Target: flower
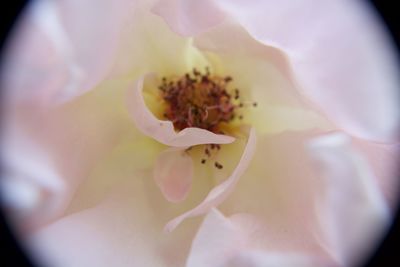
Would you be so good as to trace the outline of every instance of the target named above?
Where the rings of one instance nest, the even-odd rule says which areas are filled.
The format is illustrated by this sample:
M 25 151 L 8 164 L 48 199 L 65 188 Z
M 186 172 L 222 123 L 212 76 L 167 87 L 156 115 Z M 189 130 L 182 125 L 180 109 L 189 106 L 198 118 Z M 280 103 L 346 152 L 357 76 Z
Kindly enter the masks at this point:
M 309 0 L 293 1 L 194 1 L 173 0 L 169 1 L 52 1 L 42 0 L 31 4 L 10 44 L 2 78 L 5 88 L 5 120 L 2 138 L 2 163 L 5 167 L 2 182 L 3 202 L 23 242 L 36 261 L 53 266 L 347 266 L 362 260 L 390 223 L 391 209 L 396 203 L 395 164 L 399 151 L 398 141 L 399 111 L 396 71 L 385 37 L 370 10 L 358 3 L 339 1 L 324 3 Z M 192 98 L 200 103 L 187 108 L 188 96 L 168 102 L 185 72 L 210 68 L 210 78 L 216 85 L 214 100 L 198 95 Z M 245 101 L 257 101 L 257 108 L 243 108 L 243 120 L 231 119 L 227 115 L 236 115 L 236 102 L 222 102 L 225 88 L 231 97 L 236 93 L 219 81 L 229 75 Z M 217 108 L 216 128 L 203 129 L 212 100 Z M 192 88 L 210 90 L 206 81 L 204 85 L 195 81 Z M 203 153 L 211 144 L 220 145 L 221 150 Z M 168 87 L 162 86 L 162 76 L 174 82 Z M 183 117 L 184 126 L 173 122 Z M 163 87 L 164 96 L 156 87 Z

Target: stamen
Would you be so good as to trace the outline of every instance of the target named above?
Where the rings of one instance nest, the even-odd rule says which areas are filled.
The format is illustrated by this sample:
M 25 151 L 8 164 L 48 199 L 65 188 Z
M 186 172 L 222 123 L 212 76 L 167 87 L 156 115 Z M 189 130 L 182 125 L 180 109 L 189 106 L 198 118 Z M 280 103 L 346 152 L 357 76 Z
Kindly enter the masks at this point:
M 168 79 L 162 76 L 162 82 L 159 88 L 162 97 L 168 106 L 164 113 L 164 117 L 172 121 L 176 130 L 181 130 L 188 127 L 195 127 L 205 129 L 218 134 L 221 123 L 228 123 L 235 118 L 235 112 L 237 108 L 237 104 L 233 103 L 233 99 L 239 100 L 239 89 L 233 90 L 234 97 L 228 92 L 232 91 L 227 87 L 234 79 L 230 76 L 223 77 L 216 75 L 211 75 L 208 66 L 203 74 L 194 68 L 191 73 L 186 73 L 180 78 L 174 78 Z
M 161 77 L 161 83 L 158 87 L 162 98 L 166 104 L 166 108 L 163 114 L 164 118 L 170 120 L 173 124 L 175 129 L 179 131 L 189 127 L 195 127 L 205 129 L 217 134 L 225 134 L 222 130 L 222 126 L 236 119 L 242 120 L 244 115 L 236 113 L 238 109 L 250 106 L 257 107 L 257 102 L 242 101 L 239 88 L 230 89 L 230 85 L 233 84 L 233 79 L 230 75 L 224 77 L 210 74 L 210 69 L 206 66 L 204 74 L 195 68 L 189 73 L 183 74 L 180 78 L 172 77 Z M 206 157 L 201 159 L 201 164 L 205 164 L 210 157 L 222 147 L 218 144 L 205 145 L 204 153 Z M 222 169 L 223 165 L 215 161 L 214 166 L 218 169 Z M 186 149 L 187 153 L 192 147 Z
M 219 169 L 222 169 L 223 167 L 223 165 L 219 164 L 221 163 L 215 162 L 214 166 Z

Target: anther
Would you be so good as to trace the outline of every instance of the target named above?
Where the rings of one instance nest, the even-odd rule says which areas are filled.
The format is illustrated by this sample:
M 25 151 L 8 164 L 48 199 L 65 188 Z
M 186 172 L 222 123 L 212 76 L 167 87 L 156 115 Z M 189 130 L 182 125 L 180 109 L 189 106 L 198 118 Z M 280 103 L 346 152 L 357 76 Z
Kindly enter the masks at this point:
M 227 83 L 231 81 L 232 81 L 232 77 L 228 76 L 226 77 L 225 77 L 224 81 Z
M 240 99 L 240 94 L 239 89 L 229 90 L 229 83 L 234 79 L 230 76 L 226 76 L 210 75 L 210 70 L 207 66 L 204 72 L 199 71 L 194 67 L 190 73 L 185 73 L 179 78 L 170 78 L 162 77 L 162 82 L 159 86 L 161 96 L 166 103 L 167 107 L 163 115 L 167 119 L 173 123 L 176 130 L 182 130 L 188 127 L 195 127 L 208 130 L 214 133 L 221 133 L 220 129 L 221 123 L 231 122 L 237 115 L 237 109 L 247 106 L 247 102 L 240 101 L 232 101 Z
M 218 169 L 222 169 L 223 167 L 223 165 L 222 165 L 217 162 L 215 162 L 214 166 Z

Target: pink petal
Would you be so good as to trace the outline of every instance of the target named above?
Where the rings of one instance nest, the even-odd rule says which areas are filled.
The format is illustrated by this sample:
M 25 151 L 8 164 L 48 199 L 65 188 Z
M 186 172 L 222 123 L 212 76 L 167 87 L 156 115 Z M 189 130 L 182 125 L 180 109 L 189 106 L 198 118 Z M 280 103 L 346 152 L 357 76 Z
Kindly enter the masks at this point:
M 25 231 L 29 230 L 42 224 L 43 222 L 55 219 L 66 207 L 71 194 L 70 189 L 57 171 L 55 164 L 42 150 L 25 140 L 19 139 L 21 143 L 17 146 L 6 143 L 2 145 L 2 153 L 1 157 L 2 167 L 2 178 L 0 182 L 1 197 L 2 203 L 10 219 L 18 229 Z
M 13 103 L 9 102 L 4 105 L 4 117 L 2 131 L 2 148 L 10 152 L 3 153 L 2 160 L 6 162 L 10 173 L 10 179 L 18 179 L 23 174 L 29 178 L 31 188 L 38 188 L 41 196 L 55 196 L 48 204 L 59 207 L 55 209 L 47 209 L 46 205 L 42 206 L 36 206 L 36 210 L 32 212 L 29 220 L 21 220 L 18 224 L 28 225 L 35 228 L 48 222 L 63 214 L 70 200 L 83 181 L 90 175 L 102 158 L 109 154 L 122 137 L 129 137 L 133 141 L 141 142 L 141 134 L 130 127 L 130 119 L 114 105 L 123 101 L 121 92 L 108 90 L 106 86 L 61 106 L 44 107 L 35 102 Z M 44 191 L 40 180 L 45 178 L 61 184 L 61 189 L 51 190 L 46 186 Z M 42 173 L 53 173 L 56 175 L 42 175 Z M 34 170 L 27 166 L 35 166 Z M 115 83 L 109 86 L 115 87 Z
M 154 167 L 153 173 L 156 184 L 160 187 L 161 191 L 167 200 L 175 203 L 183 201 L 186 197 L 191 187 L 193 176 L 193 163 L 191 158 L 185 151 L 185 149 L 181 149 L 171 148 L 161 153 L 158 157 Z
M 352 148 L 349 137 L 343 134 L 331 134 L 310 142 L 310 149 L 320 171 L 325 185 L 325 190 L 321 192 L 321 200 L 316 203 L 316 210 L 325 235 L 322 242 L 340 262 L 346 266 L 360 263 L 371 250 L 387 228 L 390 221 L 390 213 L 374 176 L 371 168 L 363 156 Z
M 126 177 L 126 171 L 116 171 L 114 178 L 120 180 L 118 176 L 123 175 L 126 179 L 111 190 L 101 202 L 90 208 L 76 212 L 45 226 L 31 235 L 24 237 L 26 246 L 34 259 L 39 266 L 72 266 L 81 267 L 95 266 L 102 267 L 117 266 L 121 267 L 138 266 L 167 267 L 183 266 L 190 247 L 190 243 L 198 226 L 198 223 L 187 223 L 172 235 L 164 235 L 163 230 L 163 224 L 168 217 L 171 210 L 170 204 L 164 200 L 151 177 L 151 173 L 130 172 Z M 123 167 L 129 168 L 124 162 Z
M 211 14 L 224 12 L 227 17 L 243 26 L 251 36 L 264 45 L 280 50 L 284 57 L 287 57 L 300 93 L 317 104 L 324 113 L 346 131 L 358 137 L 379 141 L 397 140 L 400 127 L 400 107 L 398 90 L 399 82 L 395 57 L 383 29 L 370 9 L 364 4 L 342 1 L 326 3 L 310 0 L 299 1 L 294 4 L 290 1 L 257 1 L 250 4 L 243 0 L 223 0 L 205 4 Z M 182 22 L 191 19 L 195 20 L 202 16 L 208 17 L 202 8 L 186 10 L 184 1 L 176 1 L 169 9 L 158 7 L 159 12 L 175 32 L 193 36 L 221 23 L 221 18 L 213 20 L 213 25 L 192 22 L 196 27 L 181 27 Z M 199 11 L 199 15 L 193 16 Z M 161 2 L 161 6 L 166 4 Z
M 198 128 L 187 128 L 177 133 L 175 131 L 172 122 L 168 121 L 163 121 L 156 118 L 147 107 L 144 101 L 142 94 L 144 80 L 154 75 L 148 74 L 147 76 L 141 77 L 131 89 L 128 96 L 128 107 L 133 120 L 136 126 L 142 133 L 155 139 L 159 142 L 169 146 L 180 147 L 187 147 L 202 144 L 226 144 L 231 143 L 235 140 L 233 137 L 219 134 L 215 134 L 206 130 Z
M 172 0 L 167 3 L 164 1 L 159 1 L 154 7 L 152 11 L 156 14 L 160 15 L 175 31 L 182 35 L 187 36 L 196 34 L 222 21 L 225 17 L 222 12 L 215 8 L 215 3 L 210 0 L 204 0 L 200 2 L 195 0 L 184 1 L 180 0 Z M 191 14 L 191 16 L 187 16 L 187 14 Z
M 235 214 L 227 218 L 216 209 L 212 209 L 205 218 L 192 244 L 190 253 L 187 262 L 187 267 L 216 266 L 238 266 L 248 267 L 252 266 L 256 267 L 267 266 L 335 266 L 319 251 L 310 251 L 287 249 L 274 248 L 273 242 L 263 230 L 264 225 L 261 225 L 254 217 L 249 214 Z M 269 244 L 270 248 L 266 248 L 264 244 Z M 326 264 L 321 264 L 323 259 Z
M 53 104 L 66 101 L 95 87 L 100 81 L 104 79 L 111 66 L 118 41 L 118 37 L 123 16 L 123 5 L 104 1 L 73 1 L 36 1 L 29 5 L 16 29 L 17 31 L 10 41 L 6 56 L 5 85 L 14 88 L 7 93 L 18 99 L 34 99 L 43 104 Z
M 388 44 L 388 40 L 371 10 L 361 4 L 337 1 L 327 4 L 323 4 L 316 1 L 301 1 L 295 7 L 291 1 L 280 1 L 278 5 L 273 1 L 264 1 L 249 5 L 244 1 L 221 1 L 218 6 L 235 18 L 260 42 L 282 49 L 288 56 L 294 71 L 294 75 L 300 83 L 302 93 L 317 103 L 324 112 L 347 131 L 359 137 L 382 141 L 397 139 L 400 121 L 398 86 L 399 82 L 393 52 Z
M 263 243 L 266 250 L 280 251 L 285 250 L 295 251 L 299 250 L 312 252 L 318 250 L 320 246 L 316 241 L 315 236 L 319 236 L 321 230 L 315 212 L 312 208 L 315 204 L 316 198 L 323 187 L 304 146 L 309 139 L 318 134 L 314 131 L 300 132 L 287 131 L 281 134 L 258 136 L 257 141 L 257 149 L 250 166 L 242 176 L 235 189 L 225 201 L 219 207 L 225 214 L 248 213 L 254 214 L 263 225 L 262 230 L 261 240 L 268 236 L 267 242 Z
M 359 139 L 353 140 L 355 149 L 361 153 L 362 153 L 368 163 L 371 167 L 374 175 L 377 179 L 377 183 L 385 198 L 390 208 L 394 210 L 398 202 L 399 190 L 399 182 L 398 178 L 399 170 L 398 165 L 400 157 L 400 143 L 386 144 L 370 142 Z
M 256 137 L 255 130 L 252 128 L 250 131 L 247 143 L 240 160 L 237 166 L 230 176 L 223 182 L 218 185 L 212 189 L 204 200 L 197 206 L 191 210 L 186 212 L 172 220 L 165 226 L 165 230 L 169 232 L 173 231 L 182 221 L 188 218 L 200 215 L 208 212 L 211 208 L 215 207 L 223 202 L 229 195 L 234 189 L 238 181 L 246 170 L 250 163 L 256 148 Z

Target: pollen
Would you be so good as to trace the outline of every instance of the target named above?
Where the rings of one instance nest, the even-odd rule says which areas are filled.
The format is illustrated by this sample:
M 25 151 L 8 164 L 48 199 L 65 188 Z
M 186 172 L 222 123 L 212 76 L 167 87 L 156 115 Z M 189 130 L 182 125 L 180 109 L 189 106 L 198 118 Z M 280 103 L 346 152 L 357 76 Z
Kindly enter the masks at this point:
M 164 118 L 172 122 L 174 126 L 175 130 L 179 131 L 189 127 L 194 127 L 207 130 L 217 134 L 224 134 L 223 128 L 234 120 L 243 121 L 243 115 L 240 110 L 247 106 L 257 107 L 257 102 L 248 103 L 241 100 L 240 90 L 237 88 L 232 88 L 233 80 L 232 76 L 222 76 L 211 74 L 208 67 L 202 72 L 194 68 L 191 73 L 186 73 L 180 76 L 168 77 L 163 77 L 158 88 L 165 105 L 165 109 L 163 113 Z M 201 164 L 206 164 L 207 160 L 212 158 L 222 147 L 218 144 L 205 144 L 203 154 L 205 157 L 201 159 Z M 214 164 L 215 168 L 222 169 L 223 165 L 215 161 Z M 189 152 L 191 147 L 185 151 Z
M 187 73 L 177 78 L 169 78 L 163 77 L 161 85 L 158 88 L 160 89 L 162 98 L 166 104 L 166 109 L 164 113 L 164 117 L 172 122 L 176 130 L 182 130 L 189 127 L 195 127 L 205 129 L 218 134 L 222 134 L 221 125 L 230 122 L 236 118 L 237 110 L 244 106 L 240 101 L 240 93 L 239 89 L 233 89 L 229 88 L 234 78 L 227 76 L 211 75 L 208 67 L 203 73 L 194 68 L 191 73 Z

